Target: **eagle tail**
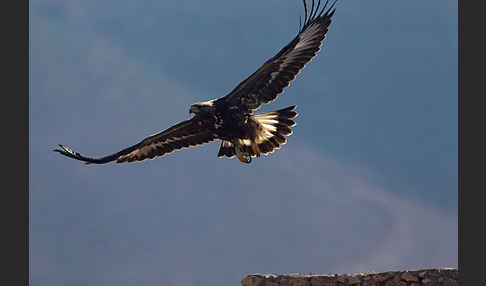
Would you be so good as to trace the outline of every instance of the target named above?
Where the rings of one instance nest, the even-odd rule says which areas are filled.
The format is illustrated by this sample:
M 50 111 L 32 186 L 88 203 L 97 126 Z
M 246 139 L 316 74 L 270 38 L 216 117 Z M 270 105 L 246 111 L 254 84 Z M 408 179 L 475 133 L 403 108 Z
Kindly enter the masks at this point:
M 252 115 L 253 119 L 257 122 L 261 128 L 258 131 L 256 135 L 255 142 L 258 148 L 258 153 L 253 152 L 253 148 L 248 148 L 251 156 L 258 156 L 262 154 L 266 155 L 272 153 L 286 143 L 286 136 L 290 136 L 292 132 L 291 128 L 297 124 L 291 119 L 299 114 L 293 110 L 297 107 L 295 106 L 291 106 L 286 108 L 272 112 Z
M 292 119 L 299 114 L 293 110 L 297 107 L 296 106 L 292 106 L 276 111 L 252 115 L 252 119 L 256 122 L 258 127 L 255 133 L 255 137 L 253 140 L 247 139 L 238 139 L 233 142 L 223 140 L 217 157 L 221 157 L 225 156 L 231 158 L 237 154 L 236 148 L 239 148 L 240 153 L 250 157 L 257 157 L 262 154 L 267 155 L 272 153 L 286 143 L 286 137 L 292 134 L 291 128 L 296 124 Z

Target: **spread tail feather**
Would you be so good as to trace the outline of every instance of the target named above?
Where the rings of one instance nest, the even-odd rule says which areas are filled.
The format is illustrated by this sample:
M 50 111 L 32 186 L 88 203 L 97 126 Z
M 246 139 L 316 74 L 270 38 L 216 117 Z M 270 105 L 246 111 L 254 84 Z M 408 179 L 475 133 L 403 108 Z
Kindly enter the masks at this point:
M 286 138 L 284 137 L 292 134 L 291 127 L 295 126 L 295 122 L 291 119 L 299 115 L 294 110 L 296 106 L 291 106 L 286 108 L 276 111 L 252 115 L 252 119 L 257 122 L 258 130 L 256 130 L 255 138 L 251 139 L 237 139 L 232 142 L 224 140 L 222 141 L 220 149 L 218 153 L 218 157 L 222 157 L 225 156 L 231 158 L 236 155 L 241 159 L 240 156 L 257 157 L 261 154 L 267 155 L 272 153 L 286 143 Z

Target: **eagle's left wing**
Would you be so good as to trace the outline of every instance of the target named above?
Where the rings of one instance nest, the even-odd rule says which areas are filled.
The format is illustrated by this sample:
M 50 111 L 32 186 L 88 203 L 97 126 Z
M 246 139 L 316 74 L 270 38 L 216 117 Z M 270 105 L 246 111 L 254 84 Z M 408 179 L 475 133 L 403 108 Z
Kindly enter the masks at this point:
M 171 127 L 164 131 L 146 138 L 137 144 L 110 155 L 100 158 L 92 158 L 84 156 L 77 152 L 75 152 L 68 147 L 60 144 L 61 149 L 53 150 L 65 156 L 88 163 L 102 164 L 117 160 L 117 163 L 138 161 L 142 161 L 146 159 L 152 159 L 157 156 L 162 156 L 177 150 L 207 143 L 216 139 L 216 135 L 214 132 L 214 123 L 196 116 L 189 120 L 184 121 Z
M 306 0 L 303 0 L 305 13 L 304 20 L 304 24 L 296 37 L 273 57 L 266 62 L 254 73 L 241 83 L 231 92 L 220 100 L 226 101 L 230 105 L 236 105 L 243 109 L 253 110 L 258 108 L 263 104 L 273 101 L 290 83 L 295 77 L 316 54 L 320 49 L 321 44 L 325 37 L 333 15 L 335 11 L 334 7 L 336 0 L 327 8 L 329 0 L 325 2 L 324 7 L 319 11 L 321 1 L 319 0 L 315 8 L 313 0 L 309 15 L 307 8 Z

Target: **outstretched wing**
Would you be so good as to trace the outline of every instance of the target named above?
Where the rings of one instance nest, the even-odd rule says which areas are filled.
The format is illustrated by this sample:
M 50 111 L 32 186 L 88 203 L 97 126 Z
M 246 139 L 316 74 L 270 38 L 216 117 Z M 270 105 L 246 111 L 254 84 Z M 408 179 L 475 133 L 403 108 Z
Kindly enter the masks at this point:
M 335 12 L 334 6 L 337 0 L 333 1 L 331 5 L 327 8 L 329 0 L 327 0 L 321 10 L 319 10 L 321 1 L 319 0 L 316 6 L 313 0 L 309 14 L 307 7 L 306 0 L 303 0 L 305 13 L 303 26 L 299 30 L 298 35 L 272 58 L 263 64 L 258 70 L 237 86 L 234 90 L 224 97 L 220 99 L 225 101 L 231 105 L 238 105 L 242 109 L 254 110 L 258 108 L 263 104 L 273 101 L 290 83 L 295 77 L 316 54 L 320 49 L 321 44 L 325 37 L 331 22 L 331 18 Z
M 137 144 L 122 150 L 114 154 L 99 158 L 92 158 L 84 156 L 77 152 L 75 152 L 68 147 L 60 144 L 61 149 L 53 150 L 68 157 L 89 163 L 102 164 L 117 160 L 117 163 L 138 161 L 142 161 L 148 159 L 152 159 L 157 156 L 162 156 L 177 150 L 207 143 L 217 138 L 214 132 L 214 123 L 208 120 L 195 116 L 194 118 L 180 123 L 171 127 L 164 131 L 146 138 Z

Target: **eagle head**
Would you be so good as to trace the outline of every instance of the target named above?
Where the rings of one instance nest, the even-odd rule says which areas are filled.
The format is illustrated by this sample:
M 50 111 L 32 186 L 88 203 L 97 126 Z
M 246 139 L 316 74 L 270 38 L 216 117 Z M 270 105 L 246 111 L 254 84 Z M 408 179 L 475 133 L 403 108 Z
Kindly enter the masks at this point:
M 215 109 L 213 102 L 215 100 L 212 100 L 204 102 L 199 102 L 192 105 L 191 105 L 189 113 L 199 114 L 204 113 L 214 113 Z

